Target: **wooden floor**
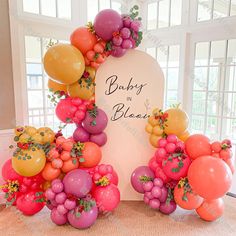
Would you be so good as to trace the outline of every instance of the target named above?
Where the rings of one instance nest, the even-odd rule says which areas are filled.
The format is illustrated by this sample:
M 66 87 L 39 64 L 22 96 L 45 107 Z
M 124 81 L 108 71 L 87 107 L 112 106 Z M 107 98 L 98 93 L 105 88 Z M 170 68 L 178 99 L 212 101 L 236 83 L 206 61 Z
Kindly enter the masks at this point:
M 13 208 L 1 209 L 0 216 L 0 236 L 16 235 L 25 236 L 61 236 L 71 236 L 75 235 L 80 236 L 156 236 L 160 235 L 187 236 L 236 236 L 236 199 L 228 196 L 225 199 L 225 213 L 223 217 L 215 222 L 209 223 L 198 218 L 194 211 L 184 211 L 179 209 L 170 216 L 166 216 L 148 208 L 143 202 L 135 202 L 129 201 L 121 203 L 116 211 L 111 215 L 99 217 L 94 226 L 86 230 L 78 230 L 68 225 L 62 226 L 56 226 L 51 222 L 49 212 L 46 208 L 35 216 L 31 217 L 24 216 Z

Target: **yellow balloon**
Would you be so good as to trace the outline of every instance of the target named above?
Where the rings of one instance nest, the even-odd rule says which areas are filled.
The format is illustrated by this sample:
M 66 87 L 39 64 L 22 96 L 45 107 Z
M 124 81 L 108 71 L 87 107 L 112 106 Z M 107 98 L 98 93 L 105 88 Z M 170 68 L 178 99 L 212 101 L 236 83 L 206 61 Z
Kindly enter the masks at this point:
M 187 140 L 190 135 L 189 131 L 187 129 L 185 132 L 178 136 L 178 138 L 184 142 Z
M 81 79 L 81 83 L 77 82 L 70 85 L 68 85 L 67 90 L 70 96 L 74 98 L 77 97 L 78 97 L 84 100 L 89 100 L 94 94 L 95 88 L 93 83 L 88 86 L 88 85 L 85 80 L 86 79 Z
M 158 144 L 158 140 L 162 137 L 160 136 L 159 136 L 152 134 L 151 136 L 150 134 L 149 141 L 153 147 L 157 148 Z
M 91 77 L 94 81 L 95 77 L 96 71 L 93 67 L 87 66 L 85 68 L 85 72 L 88 72 L 89 73 L 89 77 Z
M 31 149 L 27 150 L 22 150 L 17 153 L 13 156 L 12 161 L 12 165 L 14 170 L 20 175 L 28 177 L 36 175 L 42 171 L 45 165 L 46 161 L 46 159 L 45 154 L 43 150 L 32 147 Z
M 154 126 L 153 130 L 153 134 L 158 135 L 156 136 L 161 136 L 163 133 L 163 129 L 161 129 L 159 125 L 155 125 L 157 126 Z
M 25 132 L 30 136 L 31 136 L 37 133 L 37 129 L 35 127 L 29 126 L 25 126 Z
M 24 133 L 20 135 L 19 140 L 20 143 L 28 143 L 29 139 L 30 139 L 30 135 L 24 132 Z
M 73 46 L 69 44 L 58 44 L 49 48 L 46 53 L 44 57 L 44 66 L 45 70 L 49 76 L 58 82 L 61 83 L 68 85 L 74 83 L 80 79 L 84 72 L 85 67 L 85 63 L 84 58 L 82 54 L 78 49 Z
M 145 131 L 148 133 L 152 134 L 153 128 L 153 126 L 148 123 L 145 127 Z
M 157 118 L 156 120 L 154 116 L 150 116 L 148 119 L 148 123 L 152 125 L 153 126 L 155 126 L 159 124 L 159 122 Z
M 59 83 L 54 81 L 51 79 L 49 79 L 48 82 L 48 88 L 54 92 L 61 91 L 67 92 L 67 86 L 64 84 Z
M 38 129 L 37 132 L 42 138 L 40 140 L 42 141 L 38 143 L 42 144 L 51 143 L 54 141 L 55 137 L 55 133 L 50 128 L 46 127 L 42 127 Z
M 174 134 L 178 136 L 185 132 L 185 131 L 188 127 L 189 121 L 189 119 L 185 111 L 184 111 L 179 108 L 171 108 L 167 110 L 164 112 L 168 113 L 167 121 L 164 123 L 166 124 L 165 131 L 166 134 Z

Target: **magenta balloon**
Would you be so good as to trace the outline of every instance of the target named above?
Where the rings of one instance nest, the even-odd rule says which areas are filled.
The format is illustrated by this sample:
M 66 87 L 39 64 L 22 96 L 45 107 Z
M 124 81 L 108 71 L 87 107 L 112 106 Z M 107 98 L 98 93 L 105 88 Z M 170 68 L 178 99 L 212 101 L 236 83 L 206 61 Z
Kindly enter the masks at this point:
M 101 38 L 106 41 L 111 40 L 114 32 L 119 31 L 123 26 L 123 21 L 121 15 L 115 11 L 111 9 L 107 9 L 100 11 L 96 16 L 94 22 L 94 28 L 97 35 Z
M 63 215 L 59 214 L 59 213 L 56 208 L 53 208 L 51 212 L 51 219 L 55 224 L 59 225 L 63 225 L 67 223 L 67 215 Z
M 10 180 L 17 180 L 21 182 L 23 179 L 24 178 L 17 173 L 16 172 L 13 168 L 12 165 L 12 159 L 8 159 L 4 164 L 2 168 L 2 176 L 5 181 Z
M 79 128 L 76 128 L 73 134 L 73 137 L 74 141 L 79 142 L 85 142 L 89 141 L 90 134 L 82 127 L 77 127 Z
M 98 134 L 102 132 L 106 127 L 108 122 L 108 118 L 105 112 L 101 109 L 97 109 L 97 114 L 96 118 L 95 118 L 88 113 L 90 112 L 86 112 L 86 116 L 82 123 L 82 125 L 85 130 L 91 134 Z
M 65 193 L 70 194 L 72 194 L 79 198 L 85 197 L 87 193 L 89 193 L 92 187 L 92 181 L 91 177 L 86 171 L 79 169 L 75 169 L 66 174 L 66 175 L 63 180 L 64 188 Z
M 160 202 L 162 203 L 166 202 L 168 195 L 168 191 L 166 187 L 164 185 L 161 189 L 161 196 L 159 198 Z
M 90 136 L 90 141 L 95 143 L 99 146 L 101 146 L 105 145 L 107 141 L 107 137 L 106 133 L 103 132 L 99 134 L 94 134 Z
M 123 48 L 120 46 L 114 46 L 112 47 L 112 51 L 111 55 L 114 57 L 121 57 L 126 53 L 127 49 Z
M 73 211 L 70 211 L 67 216 L 68 218 L 69 223 L 74 227 L 80 229 L 84 229 L 89 227 L 93 225 L 95 222 L 98 216 L 98 209 L 96 205 L 95 205 L 88 211 L 83 211 L 80 216 L 76 216 Z M 75 212 L 77 209 L 78 208 L 75 208 Z
M 119 190 L 116 185 L 112 184 L 110 184 L 104 187 L 102 186 L 96 186 L 92 194 L 96 201 L 100 211 L 104 212 L 107 211 L 113 211 L 118 205 L 120 201 L 120 194 Z
M 133 187 L 136 191 L 140 193 L 144 193 L 143 184 L 140 179 L 143 176 L 149 177 L 153 179 L 154 179 L 155 176 L 152 170 L 147 166 L 141 166 L 137 168 L 133 171 L 133 172 L 131 176 L 131 183 Z
M 166 214 L 168 215 L 172 213 L 176 210 L 176 206 L 177 207 L 175 202 L 173 201 L 169 202 L 161 203 L 159 208 L 160 212 L 164 213 L 162 214 Z

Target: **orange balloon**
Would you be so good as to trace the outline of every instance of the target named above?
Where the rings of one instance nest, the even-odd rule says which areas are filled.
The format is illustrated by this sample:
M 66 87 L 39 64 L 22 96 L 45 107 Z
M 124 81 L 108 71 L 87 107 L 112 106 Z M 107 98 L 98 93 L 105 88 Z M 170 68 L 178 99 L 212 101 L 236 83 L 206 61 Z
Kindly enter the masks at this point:
M 82 162 L 81 161 L 80 166 L 90 168 L 90 167 L 94 167 L 99 164 L 100 161 L 102 157 L 102 153 L 100 147 L 96 144 L 92 142 L 86 142 L 83 144 L 85 144 L 84 148 L 82 152 L 82 156 L 80 157 L 84 158 L 84 162 Z
M 71 158 L 68 160 L 63 162 L 63 165 L 61 169 L 64 173 L 68 173 L 70 171 L 78 168 L 79 167 L 79 163 L 77 159 L 78 158 Z
M 188 127 L 189 121 L 188 114 L 187 116 L 186 112 L 179 108 L 171 108 L 167 110 L 164 112 L 168 113 L 167 121 L 165 123 L 166 125 L 165 130 L 166 134 L 174 134 L 178 136 L 185 132 L 186 131 Z
M 85 63 L 84 58 L 81 52 L 75 47 L 71 45 L 67 44 L 58 44 L 49 48 L 46 53 L 44 57 L 44 68 L 48 75 L 56 81 L 60 83 L 67 84 L 65 85 L 71 84 L 77 81 L 80 79 L 84 72 L 85 67 Z
M 74 98 L 78 97 L 84 100 L 88 100 L 91 99 L 94 94 L 95 90 L 94 84 L 93 83 L 88 86 L 88 85 L 83 78 L 80 85 L 78 81 L 70 85 L 68 85 L 67 90 L 69 94 L 72 98 Z
M 187 129 L 185 132 L 178 136 L 178 138 L 184 142 L 187 140 L 190 135 L 189 131 Z
M 186 194 L 186 198 L 184 198 L 184 187 L 179 187 L 177 184 L 174 190 L 174 197 L 176 204 L 180 206 L 182 208 L 188 210 L 192 210 L 198 208 L 202 203 L 204 199 L 202 198 L 198 195 L 193 192 L 187 192 Z
M 55 179 L 60 175 L 61 171 L 60 169 L 53 168 L 51 162 L 47 162 L 42 172 L 42 176 L 45 180 L 50 181 L 54 180 Z
M 211 200 L 204 200 L 204 201 L 200 207 L 196 209 L 197 214 L 204 220 L 207 221 L 214 221 L 223 215 L 224 209 L 224 203 L 221 197 L 217 199 Z
M 186 151 L 190 158 L 195 159 L 201 156 L 206 155 L 211 155 L 211 147 L 209 139 L 205 136 L 201 134 L 196 134 L 189 136 L 190 137 L 186 140 L 185 145 Z
M 227 193 L 231 186 L 232 180 L 232 174 L 230 169 L 226 163 L 221 159 L 210 156 L 201 156 L 192 162 L 189 168 L 188 173 L 188 177 L 189 183 L 193 190 L 199 195 L 204 198 L 209 200 L 219 198 L 223 196 Z
M 149 141 L 152 146 L 156 148 L 158 147 L 158 140 L 162 138 L 161 136 L 158 136 L 154 134 L 151 134 L 149 138 Z
M 64 84 L 59 83 L 54 81 L 51 79 L 49 79 L 48 82 L 48 88 L 54 92 L 61 91 L 67 92 L 67 86 Z
M 45 191 L 49 188 L 51 187 L 51 182 L 49 181 L 45 181 L 42 185 L 42 189 Z
M 87 51 L 92 50 L 94 46 L 97 42 L 97 38 L 95 34 L 90 31 L 87 27 L 79 27 L 71 34 L 70 38 L 71 44 L 77 48 L 85 55 Z
M 234 158 L 230 158 L 226 160 L 225 161 L 227 165 L 228 165 L 231 170 L 231 171 L 233 175 L 235 171 Z

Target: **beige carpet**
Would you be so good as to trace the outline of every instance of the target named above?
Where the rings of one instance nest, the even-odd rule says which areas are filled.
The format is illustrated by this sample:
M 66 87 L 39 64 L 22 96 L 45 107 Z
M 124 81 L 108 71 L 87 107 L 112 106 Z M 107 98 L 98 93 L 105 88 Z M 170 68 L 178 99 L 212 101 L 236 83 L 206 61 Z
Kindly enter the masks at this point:
M 215 222 L 209 223 L 198 218 L 194 211 L 184 211 L 179 209 L 170 216 L 166 216 L 148 208 L 143 202 L 122 202 L 114 213 L 108 216 L 99 217 L 95 224 L 90 229 L 84 230 L 78 230 L 68 225 L 64 226 L 55 226 L 50 220 L 49 212 L 46 208 L 38 214 L 32 217 L 25 217 L 13 208 L 2 209 L 0 213 L 0 236 L 16 235 L 25 236 L 60 236 L 58 235 L 69 236 L 75 235 L 80 236 L 156 236 L 160 235 L 187 236 L 232 236 L 236 236 L 236 198 L 225 197 L 225 213 L 223 217 Z

